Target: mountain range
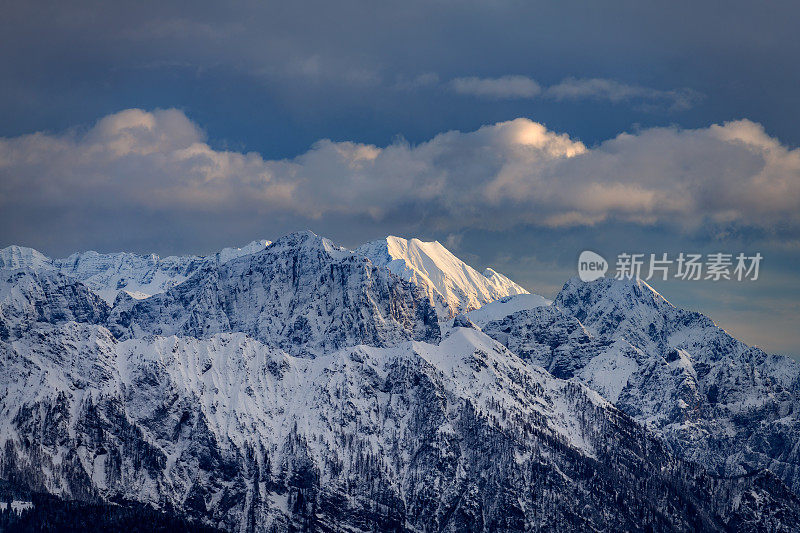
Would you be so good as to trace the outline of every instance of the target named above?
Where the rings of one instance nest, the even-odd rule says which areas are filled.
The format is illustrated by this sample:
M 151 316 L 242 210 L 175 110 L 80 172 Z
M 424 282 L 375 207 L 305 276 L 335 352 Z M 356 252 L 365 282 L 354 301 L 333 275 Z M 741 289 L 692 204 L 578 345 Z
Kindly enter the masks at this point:
M 553 301 L 532 294 L 494 270 L 476 271 L 439 244 L 390 237 L 349 250 L 307 231 L 198 258 L 85 252 L 55 261 L 30 248 L 11 246 L 0 251 L 0 478 L 29 490 L 71 500 L 116 505 L 131 501 L 227 531 L 521 531 L 526 530 L 791 531 L 800 529 L 800 397 L 800 364 L 740 343 L 701 314 L 678 309 L 641 280 L 568 281 Z

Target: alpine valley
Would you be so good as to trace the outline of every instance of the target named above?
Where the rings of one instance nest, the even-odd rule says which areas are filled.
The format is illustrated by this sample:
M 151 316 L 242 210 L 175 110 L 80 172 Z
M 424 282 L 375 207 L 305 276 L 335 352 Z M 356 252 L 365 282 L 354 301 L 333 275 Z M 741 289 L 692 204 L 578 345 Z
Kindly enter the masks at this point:
M 800 531 L 800 364 L 740 343 L 702 314 L 678 309 L 641 280 L 568 281 L 553 301 L 531 293 L 493 269 L 477 272 L 438 243 L 389 237 L 348 250 L 308 231 L 198 257 L 85 252 L 54 260 L 30 248 L 11 246 L 0 251 L 0 490 L 22 523 L 68 527 L 71 514 L 95 512 L 97 527 L 133 516 L 164 527 L 245 532 L 284 531 Z

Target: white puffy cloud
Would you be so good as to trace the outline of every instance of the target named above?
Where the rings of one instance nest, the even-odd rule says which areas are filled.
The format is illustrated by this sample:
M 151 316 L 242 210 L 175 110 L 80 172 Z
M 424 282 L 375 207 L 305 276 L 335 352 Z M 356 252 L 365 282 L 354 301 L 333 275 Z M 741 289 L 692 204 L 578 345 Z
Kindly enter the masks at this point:
M 150 210 L 177 208 L 204 209 L 229 209 L 237 201 L 271 204 L 291 201 L 293 185 L 291 181 L 275 179 L 273 168 L 280 167 L 279 163 L 267 163 L 257 154 L 213 150 L 204 140 L 203 132 L 179 110 L 148 111 L 130 109 L 103 118 L 84 135 L 73 131 L 60 135 L 39 133 L 0 140 L 1 205 L 62 206 L 85 206 L 108 202 L 122 206 L 142 207 Z
M 800 229 L 800 150 L 788 148 L 747 119 L 699 129 L 657 128 L 617 136 L 592 148 L 525 118 L 485 126 L 473 132 L 449 131 L 416 146 L 400 141 L 385 147 L 349 142 L 320 141 L 298 157 L 286 160 L 266 160 L 258 154 L 217 150 L 208 145 L 201 129 L 178 110 L 146 111 L 131 109 L 105 117 L 83 134 L 75 130 L 60 134 L 39 133 L 0 140 L 0 210 L 20 224 L 19 216 L 39 216 L 49 208 L 61 208 L 80 213 L 103 205 L 150 213 L 231 214 L 231 219 L 279 215 L 303 221 L 337 217 L 400 221 L 407 229 L 422 223 L 446 232 L 474 228 L 504 228 L 521 224 L 554 227 L 594 225 L 611 219 L 640 224 L 667 224 L 690 230 L 706 223 L 762 228 Z

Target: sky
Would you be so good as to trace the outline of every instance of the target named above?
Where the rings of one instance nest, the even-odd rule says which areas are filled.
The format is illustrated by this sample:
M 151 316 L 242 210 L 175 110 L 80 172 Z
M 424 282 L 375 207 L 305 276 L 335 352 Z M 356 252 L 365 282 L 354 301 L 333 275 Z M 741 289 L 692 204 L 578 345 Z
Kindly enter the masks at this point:
M 437 0 L 422 2 L 43 2 L 4 1 L 0 39 L 0 246 L 19 243 L 59 257 L 77 250 L 201 253 L 307 228 L 349 247 L 390 234 L 439 241 L 477 268 L 492 266 L 533 291 L 551 297 L 576 270 L 580 251 L 595 250 L 613 266 L 619 254 L 742 253 L 763 255 L 758 279 L 710 281 L 654 280 L 650 283 L 674 304 L 706 313 L 738 338 L 768 351 L 800 357 L 800 132 L 799 5 L 795 2 L 550 2 Z

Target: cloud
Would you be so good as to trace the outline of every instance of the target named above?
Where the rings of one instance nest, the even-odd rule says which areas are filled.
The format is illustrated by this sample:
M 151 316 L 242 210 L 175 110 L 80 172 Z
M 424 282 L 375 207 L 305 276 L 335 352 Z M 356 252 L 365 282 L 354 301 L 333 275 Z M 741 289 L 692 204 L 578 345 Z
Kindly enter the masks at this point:
M 72 132 L 61 135 L 35 134 L 0 140 L 1 207 L 67 207 L 77 210 L 100 204 L 155 210 L 176 208 L 202 210 L 229 209 L 239 200 L 248 204 L 286 202 L 292 198 L 292 182 L 273 179 L 271 167 L 258 155 L 214 150 L 205 143 L 202 131 L 181 112 L 175 109 L 152 112 L 132 109 L 104 117 L 84 135 Z
M 598 78 L 584 79 L 568 78 L 546 89 L 545 96 L 558 101 L 588 99 L 604 100 L 614 103 L 625 101 L 638 100 L 649 102 L 656 102 L 669 103 L 672 108 L 679 110 L 687 109 L 693 106 L 701 97 L 699 93 L 690 89 L 661 90 L 635 85 L 625 84 L 615 80 Z
M 636 85 L 626 84 L 613 79 L 595 78 L 585 79 L 569 77 L 554 85 L 544 88 L 534 79 L 524 76 L 504 76 L 499 78 L 462 77 L 453 79 L 450 83 L 451 89 L 461 94 L 498 99 L 527 98 L 543 98 L 558 101 L 599 100 L 614 103 L 632 101 L 655 105 L 666 105 L 673 110 L 683 110 L 691 108 L 701 97 L 701 93 L 688 89 L 660 90 Z
M 538 96 L 542 91 L 540 85 L 533 79 L 523 76 L 505 76 L 498 78 L 488 78 L 466 77 L 456 78 L 451 81 L 450 85 L 455 92 L 462 94 L 501 99 L 512 98 L 532 98 Z
M 107 116 L 83 134 L 75 129 L 61 134 L 40 133 L 0 139 L 0 219 L 6 239 L 14 228 L 29 226 L 45 231 L 68 231 L 47 218 L 60 211 L 80 221 L 71 231 L 104 231 L 104 219 L 91 217 L 99 210 L 127 213 L 136 224 L 156 215 L 167 220 L 197 220 L 213 216 L 216 225 L 234 225 L 245 218 L 267 224 L 279 217 L 301 228 L 307 221 L 356 220 L 387 222 L 407 231 L 423 227 L 454 234 L 467 229 L 503 229 L 521 225 L 545 227 L 591 226 L 610 220 L 642 225 L 663 224 L 690 231 L 710 225 L 783 230 L 800 237 L 800 149 L 789 149 L 754 122 L 743 120 L 698 129 L 654 128 L 617 136 L 592 148 L 526 118 L 488 125 L 472 132 L 448 131 L 416 146 L 400 140 L 384 147 L 352 142 L 321 140 L 294 159 L 268 160 L 257 154 L 213 149 L 205 140 L 204 132 L 179 110 L 130 110 Z M 156 224 L 150 231 L 166 231 Z
M 439 78 L 438 74 L 431 72 L 420 74 L 409 79 L 399 76 L 393 88 L 404 91 L 409 91 L 427 87 L 435 86 L 439 84 Z

